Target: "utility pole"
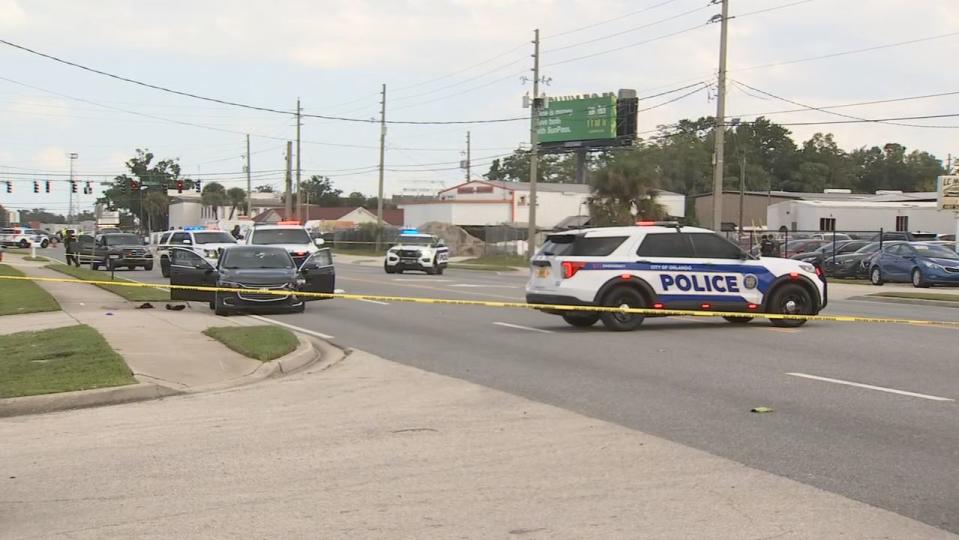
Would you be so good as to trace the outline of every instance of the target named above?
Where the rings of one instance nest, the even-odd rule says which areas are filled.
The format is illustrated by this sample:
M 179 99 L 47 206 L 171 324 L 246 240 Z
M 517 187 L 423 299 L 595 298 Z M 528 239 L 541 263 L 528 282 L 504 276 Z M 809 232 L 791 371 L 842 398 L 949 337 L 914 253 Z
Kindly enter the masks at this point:
M 386 101 L 386 85 L 384 82 L 381 89 L 380 135 L 379 156 L 378 188 L 377 207 L 377 227 L 376 248 L 378 252 L 381 248 L 382 235 L 383 225 L 383 208 L 384 186 L 384 170 L 386 125 L 385 121 Z
M 466 168 L 465 166 L 466 174 L 466 181 L 470 181 L 471 177 L 471 136 L 470 131 L 467 131 L 466 140 Z
M 745 150 L 744 152 L 743 150 L 740 174 L 740 185 L 739 208 L 739 218 L 738 222 L 739 232 L 742 233 L 743 229 L 744 205 L 744 199 L 746 160 Z
M 71 153 L 67 156 L 69 157 L 70 173 L 70 184 L 69 195 L 68 214 L 67 219 L 68 223 L 72 223 L 74 215 L 74 197 L 73 193 L 74 179 L 74 162 L 78 157 L 78 153 Z
M 246 164 L 245 168 L 247 184 L 247 210 L 246 212 L 249 218 L 252 212 L 251 199 L 252 190 L 251 183 L 251 164 L 250 141 L 250 137 L 248 133 L 246 136 Z
M 301 113 L 300 98 L 297 99 L 296 118 L 296 164 L 296 187 L 297 199 L 302 209 L 301 184 L 301 152 L 300 148 L 301 144 L 301 139 L 300 135 L 301 131 Z M 305 208 L 301 211 L 304 215 L 301 221 L 305 224 L 307 211 Z
M 292 181 L 292 155 L 292 141 L 287 141 L 286 158 L 285 191 L 285 214 L 283 217 L 284 220 L 289 220 L 293 214 Z
M 713 231 L 720 232 L 723 213 L 722 208 L 723 197 L 724 165 L 725 110 L 726 88 L 727 41 L 728 19 L 728 6 L 729 0 L 714 0 L 722 3 L 720 48 L 717 99 L 717 110 L 715 122 L 714 136 L 715 140 L 714 157 L 713 213 Z
M 528 205 L 528 222 L 527 255 L 530 259 L 534 256 L 536 245 L 536 210 L 537 200 L 536 191 L 538 172 L 538 121 L 540 100 L 538 87 L 540 79 L 539 70 L 540 55 L 539 50 L 540 41 L 539 36 L 539 29 L 535 29 L 533 42 L 534 47 L 533 60 L 533 98 L 531 102 L 531 111 L 530 134 L 531 141 L 530 164 L 530 187 Z

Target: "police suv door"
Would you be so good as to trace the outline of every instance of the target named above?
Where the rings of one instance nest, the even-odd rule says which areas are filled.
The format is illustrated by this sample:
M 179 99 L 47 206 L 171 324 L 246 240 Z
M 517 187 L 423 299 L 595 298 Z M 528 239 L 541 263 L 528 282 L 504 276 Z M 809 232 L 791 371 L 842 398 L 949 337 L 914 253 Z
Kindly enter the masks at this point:
M 327 248 L 323 248 L 314 253 L 304 261 L 300 268 L 300 273 L 306 282 L 300 290 L 305 292 L 322 293 L 333 293 L 335 286 L 335 271 L 331 251 Z M 314 296 L 307 296 L 302 299 L 309 301 L 328 299 Z
M 217 282 L 217 270 L 206 260 L 191 250 L 185 248 L 171 247 L 169 251 L 170 263 L 170 284 L 179 286 L 196 287 L 215 287 Z M 215 291 L 205 291 L 175 288 L 171 288 L 171 299 L 176 300 L 208 302 L 214 301 Z
M 766 279 L 767 270 L 750 260 L 742 249 L 716 233 L 692 232 L 689 235 L 700 270 L 704 273 L 695 285 L 697 290 L 714 299 L 705 302 L 711 305 L 710 309 L 719 310 L 726 308 L 737 311 L 744 309 L 747 304 L 761 305 L 763 293 L 761 288 L 771 280 Z

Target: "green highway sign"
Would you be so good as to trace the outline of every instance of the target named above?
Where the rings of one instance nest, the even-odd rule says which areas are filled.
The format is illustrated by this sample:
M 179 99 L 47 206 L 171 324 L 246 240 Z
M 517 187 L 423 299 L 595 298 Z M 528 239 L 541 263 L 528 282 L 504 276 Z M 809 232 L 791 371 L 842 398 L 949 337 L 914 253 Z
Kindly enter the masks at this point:
M 616 139 L 617 133 L 617 118 L 616 96 L 611 93 L 600 96 L 551 98 L 546 106 L 540 110 L 537 131 L 539 143 L 559 143 L 573 141 L 587 141 Z

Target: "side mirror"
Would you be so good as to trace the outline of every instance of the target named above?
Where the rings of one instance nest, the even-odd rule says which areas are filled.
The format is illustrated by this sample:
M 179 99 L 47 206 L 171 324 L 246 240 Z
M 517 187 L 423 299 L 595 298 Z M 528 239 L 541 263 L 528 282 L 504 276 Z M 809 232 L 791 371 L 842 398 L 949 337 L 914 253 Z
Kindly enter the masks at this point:
M 316 246 L 320 246 L 324 245 L 325 241 L 323 238 L 316 238 L 315 240 L 314 238 L 314 243 Z

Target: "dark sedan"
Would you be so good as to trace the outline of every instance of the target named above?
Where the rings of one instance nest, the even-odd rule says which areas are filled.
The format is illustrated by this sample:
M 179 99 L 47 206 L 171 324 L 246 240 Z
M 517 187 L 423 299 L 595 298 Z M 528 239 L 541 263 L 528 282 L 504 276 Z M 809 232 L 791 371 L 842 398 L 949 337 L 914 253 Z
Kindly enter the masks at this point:
M 868 269 L 865 264 L 878 251 L 880 244 L 879 242 L 869 242 L 855 251 L 842 254 L 833 257 L 830 255 L 823 260 L 822 267 L 825 273 L 828 277 L 851 278 L 861 277 L 864 278 L 868 275 Z
M 871 243 L 863 240 L 841 240 L 843 241 L 830 242 L 812 251 L 794 255 L 790 258 L 812 264 L 821 268 L 826 258 L 855 252 L 859 249 Z
M 304 312 L 305 302 L 322 298 L 298 294 L 303 292 L 312 293 L 334 293 L 335 273 L 329 249 L 322 249 L 310 256 L 298 268 L 286 248 L 256 245 L 227 247 L 216 262 L 211 262 L 189 249 L 173 247 L 170 251 L 170 284 L 179 286 L 239 289 L 249 289 L 251 292 L 198 290 L 175 288 L 171 289 L 171 299 L 178 300 L 208 302 L 218 315 L 226 315 L 236 311 L 283 311 Z

